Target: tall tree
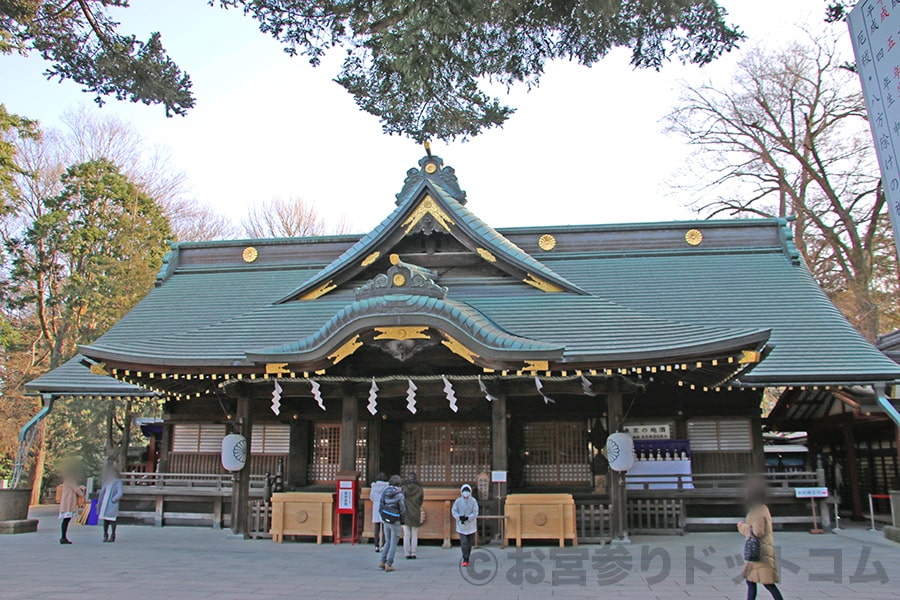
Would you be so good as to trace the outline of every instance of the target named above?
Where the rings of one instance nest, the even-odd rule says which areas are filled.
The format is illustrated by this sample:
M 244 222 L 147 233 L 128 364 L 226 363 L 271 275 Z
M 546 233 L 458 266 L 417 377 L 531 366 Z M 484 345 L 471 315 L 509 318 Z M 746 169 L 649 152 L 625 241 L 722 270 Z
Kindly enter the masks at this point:
M 119 31 L 119 24 L 108 14 L 108 9 L 128 7 L 128 0 L 5 0 L 0 3 L 0 53 L 36 51 L 52 65 L 46 72 L 48 78 L 70 79 L 84 86 L 84 91 L 95 94 L 95 101 L 102 106 L 105 97 L 112 96 L 119 100 L 163 105 L 168 116 L 175 114 L 182 115 L 194 105 L 190 77 L 179 68 L 166 53 L 159 33 L 154 31 L 145 42 Z
M 168 222 L 160 206 L 108 160 L 96 160 L 71 166 L 62 176 L 58 188 L 31 178 L 35 185 L 5 223 L 3 234 L 7 259 L 1 288 L 3 313 L 14 325 L 18 336 L 4 347 L 16 365 L 12 379 L 17 386 L 4 389 L 4 399 L 23 408 L 22 383 L 43 371 L 55 368 L 75 353 L 77 344 L 90 342 L 123 316 L 149 289 L 166 251 L 166 241 L 171 234 Z M 42 433 L 38 440 L 37 457 L 32 471 L 33 499 L 39 499 L 48 437 Z
M 95 338 L 113 324 L 142 297 L 151 286 L 166 250 L 165 242 L 170 236 L 169 224 L 159 205 L 137 188 L 113 163 L 102 159 L 71 166 L 62 177 L 62 191 L 56 196 L 47 198 L 32 220 L 6 240 L 11 262 L 11 274 L 7 299 L 14 307 L 33 308 L 48 355 L 48 367 L 52 369 L 74 354 L 75 344 Z
M 490 84 L 536 86 L 549 60 L 572 59 L 590 67 L 615 47 L 630 47 L 634 66 L 658 68 L 672 57 L 698 64 L 705 64 L 734 47 L 743 35 L 725 21 L 726 13 L 716 0 L 537 0 L 448 2 L 444 0 L 209 0 L 210 4 L 239 9 L 256 20 L 261 30 L 279 40 L 290 55 L 303 54 L 316 66 L 329 50 L 340 49 L 345 58 L 335 80 L 351 94 L 360 108 L 380 118 L 386 133 L 406 135 L 417 140 L 466 138 L 504 123 L 514 109 L 501 103 L 489 90 Z M 164 105 L 167 114 L 183 114 L 194 105 L 190 79 L 167 55 L 156 32 L 145 42 L 119 32 L 119 25 L 108 15 L 108 9 L 126 7 L 128 0 L 8 0 L 0 2 L 0 51 L 36 51 L 52 63 L 48 76 L 78 81 L 102 103 L 105 96 Z
M 0 214 L 7 210 L 8 204 L 17 200 L 19 191 L 16 182 L 16 177 L 26 174 L 25 168 L 21 164 L 17 143 L 24 139 L 37 139 L 39 135 L 36 122 L 8 112 L 5 106 L 0 102 Z
M 797 215 L 793 225 L 797 247 L 820 283 L 865 336 L 872 341 L 884 329 L 898 326 L 896 302 L 898 284 L 896 258 L 891 247 L 886 211 L 864 105 L 857 76 L 841 66 L 836 37 L 811 37 L 806 43 L 796 42 L 778 50 L 753 49 L 740 61 L 730 86 L 709 84 L 685 87 L 679 104 L 667 117 L 668 130 L 684 137 L 697 151 L 694 158 L 695 173 L 710 197 L 697 203 L 698 210 L 710 217 L 721 214 L 771 216 Z
M 277 198 L 270 201 L 257 203 L 250 206 L 243 224 L 246 236 L 255 239 L 275 237 L 300 237 L 347 233 L 350 227 L 343 219 L 334 226 L 329 226 L 316 210 L 315 206 L 297 197 Z

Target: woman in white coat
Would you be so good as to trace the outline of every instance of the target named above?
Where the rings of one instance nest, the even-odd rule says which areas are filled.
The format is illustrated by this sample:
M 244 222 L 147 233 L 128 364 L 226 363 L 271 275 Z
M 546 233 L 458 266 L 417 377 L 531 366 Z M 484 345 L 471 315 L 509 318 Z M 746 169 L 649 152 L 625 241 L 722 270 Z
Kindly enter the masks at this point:
M 100 492 L 99 499 L 98 517 L 103 522 L 103 542 L 115 542 L 116 538 L 117 516 L 118 518 L 120 500 L 123 494 L 123 485 L 118 472 L 115 468 L 107 467 L 104 470 L 103 484 Z
M 370 487 L 370 499 L 372 503 L 372 519 L 374 534 L 375 551 L 379 553 L 384 541 L 383 521 L 379 509 L 383 492 L 388 486 L 387 476 L 382 472 L 379 472 Z

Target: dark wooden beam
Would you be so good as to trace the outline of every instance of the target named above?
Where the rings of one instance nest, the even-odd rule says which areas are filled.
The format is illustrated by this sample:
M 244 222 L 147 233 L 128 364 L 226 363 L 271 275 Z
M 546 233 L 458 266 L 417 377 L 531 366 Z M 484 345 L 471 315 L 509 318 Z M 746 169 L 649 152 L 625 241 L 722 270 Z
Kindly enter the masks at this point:
M 856 454 L 855 439 L 852 425 L 843 425 L 845 450 L 848 464 L 850 482 L 850 489 L 852 505 L 852 514 L 855 519 L 861 519 L 863 514 L 858 464 Z M 843 497 L 841 501 L 846 501 Z
M 611 533 L 613 542 L 628 543 L 629 539 L 627 517 L 627 498 L 625 482 L 625 473 L 615 471 L 609 468 L 609 485 L 611 509 Z M 622 393 L 619 389 L 619 381 L 614 381 L 611 385 L 608 397 L 608 430 L 610 434 L 620 431 L 624 417 L 624 406 Z
M 375 481 L 376 475 L 382 470 L 381 463 L 381 447 L 382 419 L 375 419 L 368 422 L 367 461 L 367 473 L 362 475 L 367 478 L 365 483 Z
M 491 403 L 492 431 L 492 470 L 508 472 L 509 464 L 508 456 L 509 448 L 508 442 L 507 405 L 505 390 L 495 395 L 495 400 Z M 507 483 L 495 484 L 491 483 L 491 494 L 497 494 L 499 489 L 498 498 L 504 498 L 507 493 Z
M 240 426 L 240 432 L 246 440 L 247 458 L 246 466 L 236 474 L 236 481 L 233 487 L 232 504 L 232 531 L 237 534 L 248 535 L 250 489 L 252 433 L 252 414 L 250 398 L 248 394 L 237 394 L 237 422 Z
M 291 423 L 290 436 L 290 454 L 288 462 L 288 471 L 286 475 L 286 486 L 293 487 L 304 486 L 308 484 L 308 471 L 311 443 L 311 421 L 304 419 L 293 419 Z
M 346 387 L 344 391 L 342 399 L 342 424 L 340 438 L 340 471 L 354 471 L 356 468 L 356 450 L 358 430 L 358 422 L 359 402 L 351 387 Z

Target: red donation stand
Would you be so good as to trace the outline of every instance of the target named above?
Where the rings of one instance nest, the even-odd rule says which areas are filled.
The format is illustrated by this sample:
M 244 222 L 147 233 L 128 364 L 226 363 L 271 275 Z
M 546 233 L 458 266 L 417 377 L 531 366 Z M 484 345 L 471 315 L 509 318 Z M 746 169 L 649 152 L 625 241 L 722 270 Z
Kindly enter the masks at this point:
M 352 545 L 360 540 L 360 531 L 357 523 L 359 500 L 359 477 L 357 471 L 339 471 L 336 477 L 336 495 L 333 543 L 344 543 L 344 527 L 348 520 L 350 525 L 350 541 Z

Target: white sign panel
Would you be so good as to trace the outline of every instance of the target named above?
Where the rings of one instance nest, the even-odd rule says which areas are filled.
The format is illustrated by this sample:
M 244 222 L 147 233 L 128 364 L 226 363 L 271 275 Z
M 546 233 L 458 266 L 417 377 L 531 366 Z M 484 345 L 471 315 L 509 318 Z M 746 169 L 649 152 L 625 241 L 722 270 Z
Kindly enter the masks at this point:
M 896 0 L 860 0 L 848 16 L 848 24 L 850 29 L 857 68 L 859 73 L 882 176 L 882 180 L 894 233 L 895 243 L 900 254 L 900 3 Z
M 795 498 L 825 498 L 829 495 L 827 487 L 805 487 L 803 488 L 795 488 Z
M 491 471 L 491 481 L 495 483 L 503 483 L 507 482 L 507 471 Z
M 661 423 L 659 424 L 643 424 L 625 425 L 623 428 L 625 433 L 631 435 L 633 439 L 643 440 L 656 439 L 671 439 L 670 425 Z
M 339 490 L 338 501 L 338 509 L 343 510 L 349 510 L 353 509 L 353 493 L 351 489 L 343 489 L 343 488 Z

